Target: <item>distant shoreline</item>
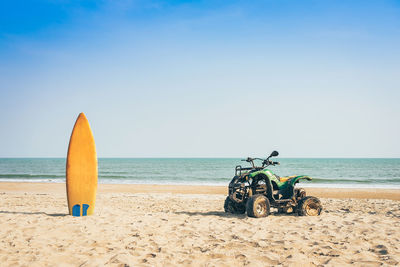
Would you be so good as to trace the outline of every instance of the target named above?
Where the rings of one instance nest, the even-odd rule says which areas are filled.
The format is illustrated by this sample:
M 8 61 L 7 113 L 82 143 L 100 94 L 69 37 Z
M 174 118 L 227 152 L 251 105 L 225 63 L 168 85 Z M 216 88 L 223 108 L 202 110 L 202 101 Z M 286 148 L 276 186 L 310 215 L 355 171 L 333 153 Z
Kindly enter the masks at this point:
M 163 185 L 141 184 L 99 184 L 98 189 L 98 194 L 109 193 L 143 193 L 148 194 L 157 193 L 186 194 L 208 194 L 227 195 L 227 186 L 211 186 L 203 185 L 199 186 L 189 185 Z M 308 195 L 324 198 L 337 198 L 341 199 L 346 198 L 371 199 L 381 199 L 400 200 L 400 189 L 383 189 L 365 188 L 361 189 L 349 188 L 322 188 L 308 187 L 306 190 Z M 52 194 L 65 194 L 65 183 L 51 183 L 29 182 L 0 182 L 0 193 Z

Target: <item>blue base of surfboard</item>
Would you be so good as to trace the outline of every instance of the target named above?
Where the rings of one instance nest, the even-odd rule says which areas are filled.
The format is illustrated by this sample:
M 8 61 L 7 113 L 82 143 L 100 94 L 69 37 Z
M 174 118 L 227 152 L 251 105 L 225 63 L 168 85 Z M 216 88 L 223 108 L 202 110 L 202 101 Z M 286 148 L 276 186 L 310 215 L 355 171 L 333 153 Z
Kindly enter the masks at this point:
M 72 209 L 72 216 L 76 216 L 77 217 L 81 216 L 81 208 L 79 204 L 75 205 L 74 205 Z M 89 205 L 87 204 L 83 204 L 82 207 L 82 216 L 87 216 L 87 211 L 89 207 Z

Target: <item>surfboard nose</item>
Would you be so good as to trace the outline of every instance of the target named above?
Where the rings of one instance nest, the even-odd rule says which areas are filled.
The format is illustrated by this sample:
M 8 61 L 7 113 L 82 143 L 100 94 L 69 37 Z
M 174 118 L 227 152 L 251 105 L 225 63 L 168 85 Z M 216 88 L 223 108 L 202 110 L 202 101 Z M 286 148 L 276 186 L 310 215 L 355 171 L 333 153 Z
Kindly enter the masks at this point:
M 87 119 L 85 114 L 83 112 L 79 113 L 78 118 L 78 119 L 81 118 Z

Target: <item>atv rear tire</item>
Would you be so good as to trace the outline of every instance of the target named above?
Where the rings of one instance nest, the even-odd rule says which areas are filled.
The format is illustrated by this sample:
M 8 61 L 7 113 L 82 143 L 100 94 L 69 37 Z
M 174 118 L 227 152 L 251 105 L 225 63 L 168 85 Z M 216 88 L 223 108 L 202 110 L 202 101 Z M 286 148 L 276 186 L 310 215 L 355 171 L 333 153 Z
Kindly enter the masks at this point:
M 224 208 L 225 212 L 236 214 L 241 214 L 245 213 L 246 210 L 244 205 L 237 203 L 232 200 L 231 200 L 229 196 L 226 197 L 224 204 Z
M 246 208 L 247 214 L 249 217 L 253 217 L 257 218 L 264 217 L 268 216 L 270 212 L 270 205 L 269 201 L 264 195 L 258 194 L 253 196 L 247 201 Z
M 297 208 L 298 215 L 303 216 L 319 216 L 322 210 L 322 205 L 319 199 L 315 197 L 309 196 L 302 198 L 299 202 Z

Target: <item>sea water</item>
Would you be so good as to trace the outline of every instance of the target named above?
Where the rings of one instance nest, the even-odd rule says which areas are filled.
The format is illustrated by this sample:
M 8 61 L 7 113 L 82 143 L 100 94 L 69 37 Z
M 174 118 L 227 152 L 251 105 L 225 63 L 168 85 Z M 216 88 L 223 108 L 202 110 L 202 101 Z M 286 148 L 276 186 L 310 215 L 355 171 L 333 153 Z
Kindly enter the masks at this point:
M 236 165 L 248 166 L 248 163 L 235 158 L 100 158 L 98 161 L 99 183 L 130 184 L 174 184 L 197 185 L 227 185 L 234 175 Z M 400 158 L 389 159 L 343 158 L 274 158 L 275 161 L 280 161 L 280 165 L 272 166 L 268 168 L 279 176 L 300 175 L 308 175 L 314 179 L 309 182 L 305 181 L 302 186 L 317 187 L 385 188 L 393 188 L 400 189 Z M 0 181 L 43 182 L 65 182 L 65 174 L 66 158 L 0 158 Z

